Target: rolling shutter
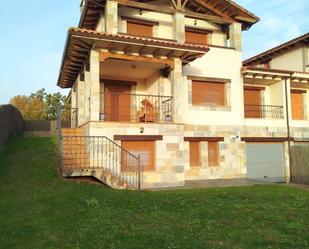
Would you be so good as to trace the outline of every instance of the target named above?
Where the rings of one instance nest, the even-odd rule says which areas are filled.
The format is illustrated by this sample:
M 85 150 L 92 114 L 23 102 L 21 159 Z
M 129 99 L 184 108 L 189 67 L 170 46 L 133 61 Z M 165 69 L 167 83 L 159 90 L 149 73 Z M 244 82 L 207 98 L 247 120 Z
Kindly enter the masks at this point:
M 186 43 L 197 44 L 207 45 L 208 43 L 208 34 L 203 32 L 193 31 L 186 30 L 185 35 L 185 39 Z
M 152 37 L 153 35 L 153 25 L 140 23 L 131 21 L 127 21 L 127 32 L 129 35 L 140 36 Z
M 190 142 L 190 167 L 199 167 L 200 165 L 200 146 L 199 142 Z
M 219 164 L 219 159 L 218 142 L 208 142 L 208 158 L 209 166 L 218 166 Z
M 291 99 L 292 115 L 292 119 L 297 120 L 303 120 L 304 118 L 304 112 L 303 99 L 303 95 L 302 93 L 294 92 L 292 90 L 291 95 Z
M 259 90 L 244 89 L 244 95 L 245 113 L 245 117 L 248 118 L 260 118 L 261 116 L 261 91 Z
M 136 156 L 140 156 L 140 160 L 142 169 L 145 172 L 150 171 L 154 171 L 155 167 L 155 142 L 153 141 L 122 141 L 122 147 L 126 150 L 132 154 Z M 132 163 L 128 162 L 128 161 L 130 157 L 124 157 L 125 153 L 123 153 L 122 160 L 122 171 L 126 171 L 133 170 L 135 170 L 130 167 L 132 167 Z
M 192 104 L 194 105 L 211 106 L 225 106 L 225 84 L 223 83 L 213 83 L 202 81 L 192 81 Z

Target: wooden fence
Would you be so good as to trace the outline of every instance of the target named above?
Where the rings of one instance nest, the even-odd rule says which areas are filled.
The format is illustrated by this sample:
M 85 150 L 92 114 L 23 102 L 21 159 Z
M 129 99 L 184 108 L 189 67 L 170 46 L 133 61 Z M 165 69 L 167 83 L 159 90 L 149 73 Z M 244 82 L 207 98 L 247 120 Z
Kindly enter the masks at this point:
M 23 119 L 21 114 L 14 106 L 10 105 L 1 105 L 0 108 L 0 149 L 2 149 L 4 145 L 11 137 L 20 136 L 23 134 Z
M 57 134 L 57 121 L 41 120 L 25 120 L 24 123 L 24 136 L 39 136 L 43 137 L 54 136 Z M 70 121 L 62 121 L 62 128 L 69 128 L 72 126 L 71 125 Z
M 309 184 L 309 145 L 295 145 L 297 146 L 292 146 L 291 151 L 291 181 L 292 183 L 305 184 Z

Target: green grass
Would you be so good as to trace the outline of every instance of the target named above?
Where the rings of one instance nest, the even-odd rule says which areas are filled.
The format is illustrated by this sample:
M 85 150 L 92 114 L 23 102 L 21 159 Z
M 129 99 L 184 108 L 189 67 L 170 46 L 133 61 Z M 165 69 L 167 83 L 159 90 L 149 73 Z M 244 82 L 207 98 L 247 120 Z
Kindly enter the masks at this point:
M 103 186 L 64 180 L 57 177 L 56 169 L 55 140 L 51 138 L 20 138 L 10 142 L 0 156 L 0 248 L 60 249 L 65 248 L 73 249 L 138 248 L 230 248 L 309 248 L 309 191 L 276 185 L 185 190 L 148 192 L 111 191 Z

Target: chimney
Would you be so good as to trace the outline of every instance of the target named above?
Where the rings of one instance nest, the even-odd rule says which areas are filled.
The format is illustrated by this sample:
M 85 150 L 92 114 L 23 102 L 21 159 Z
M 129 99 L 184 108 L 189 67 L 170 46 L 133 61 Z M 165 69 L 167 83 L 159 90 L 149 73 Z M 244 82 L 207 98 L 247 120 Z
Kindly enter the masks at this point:
M 86 3 L 86 0 L 81 0 L 80 7 L 80 12 L 82 12 L 84 7 Z

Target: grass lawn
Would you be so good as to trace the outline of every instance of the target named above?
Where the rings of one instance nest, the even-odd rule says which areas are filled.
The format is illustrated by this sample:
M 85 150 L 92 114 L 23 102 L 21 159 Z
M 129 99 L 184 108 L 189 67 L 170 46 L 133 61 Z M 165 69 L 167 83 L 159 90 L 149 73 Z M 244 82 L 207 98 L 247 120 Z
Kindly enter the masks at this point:
M 205 248 L 309 248 L 309 191 L 276 185 L 187 190 L 148 192 L 135 192 L 110 190 L 102 186 L 59 179 L 56 172 L 55 140 L 51 138 L 19 138 L 10 142 L 0 156 L 0 248 L 59 249 L 66 248 L 70 249 L 141 248 L 188 248 L 192 249 Z

